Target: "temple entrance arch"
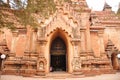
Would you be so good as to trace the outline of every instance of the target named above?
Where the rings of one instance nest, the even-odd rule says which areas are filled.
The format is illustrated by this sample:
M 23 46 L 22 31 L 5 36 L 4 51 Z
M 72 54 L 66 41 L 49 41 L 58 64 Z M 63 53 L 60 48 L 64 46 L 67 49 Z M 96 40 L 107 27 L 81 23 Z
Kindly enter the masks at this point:
M 64 42 L 60 37 L 56 37 L 52 42 L 50 52 L 50 59 L 51 57 L 50 66 L 52 67 L 52 71 L 66 71 L 66 46 Z
M 117 54 L 113 53 L 112 52 L 111 58 L 112 66 L 114 70 L 118 70 L 119 68 L 117 56 Z
M 71 62 L 72 64 L 72 59 L 73 53 L 72 55 L 73 51 L 72 53 L 73 49 L 72 51 L 73 47 L 72 49 L 71 39 L 69 35 L 65 31 L 60 28 L 56 28 L 49 36 L 48 34 L 48 44 L 46 44 L 50 47 L 46 48 L 50 50 L 46 51 L 46 57 L 48 61 L 47 68 L 47 72 L 49 73 L 51 69 L 52 66 L 53 68 L 53 70 L 56 71 L 65 71 L 71 73 L 72 73 L 72 67 L 70 66 L 72 66 Z M 57 50 L 52 49 L 54 48 L 56 48 L 52 46 L 58 46 L 59 45 L 61 48 L 58 49 L 58 53 Z M 59 44 L 57 45 L 56 45 L 57 42 Z M 61 63 L 58 65 L 56 64 Z M 53 61 L 55 60 L 56 62 Z M 61 64 L 64 63 L 63 65 Z M 56 66 L 53 65 L 55 64 Z

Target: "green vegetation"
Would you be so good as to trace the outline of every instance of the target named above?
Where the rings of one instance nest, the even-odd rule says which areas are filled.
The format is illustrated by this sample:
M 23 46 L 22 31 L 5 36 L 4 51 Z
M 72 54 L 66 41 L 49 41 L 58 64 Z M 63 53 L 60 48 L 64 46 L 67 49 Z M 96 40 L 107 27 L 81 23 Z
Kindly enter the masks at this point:
M 63 0 L 66 2 L 71 2 L 71 0 Z
M 27 25 L 29 25 L 33 27 L 34 28 L 38 27 L 37 26 L 37 24 L 36 24 L 34 16 L 32 16 L 32 14 L 36 14 L 40 16 L 42 18 L 40 19 L 47 18 L 48 18 L 50 14 L 54 13 L 56 9 L 55 5 L 54 0 L 29 0 L 28 3 L 27 7 L 25 8 L 27 9 L 20 9 L 15 11 L 14 14 L 18 17 L 20 18 L 19 22 L 26 26 Z
M 9 28 L 7 29 L 15 30 L 14 23 L 13 22 L 9 22 L 5 20 L 5 19 L 9 17 L 9 15 L 3 13 L 2 10 L 4 8 L 9 8 L 9 5 L 5 4 L 2 4 L 0 7 L 1 11 L 0 9 L 0 29 L 1 29 L 5 27 Z M 0 30 L 0 31 L 1 31 L 2 30 Z
M 25 26 L 28 25 L 32 26 L 32 27 L 36 28 L 37 24 L 36 24 L 34 16 L 32 16 L 32 14 L 36 14 L 40 16 L 42 18 L 40 19 L 47 18 L 48 18 L 50 14 L 53 14 L 54 13 L 56 9 L 56 4 L 55 6 L 54 0 L 28 0 L 28 4 L 26 8 L 25 9 L 21 3 L 22 2 L 18 0 L 14 2 L 16 3 L 15 5 L 17 9 L 16 9 L 11 12 L 15 15 L 13 16 L 16 16 L 18 19 L 19 17 L 18 22 Z M 0 10 L 0 28 L 3 27 L 7 27 L 13 29 L 15 28 L 11 26 L 13 26 L 13 23 L 7 22 L 6 23 L 4 19 L 5 17 L 6 16 L 8 17 L 6 18 L 10 17 L 9 18 L 12 16 L 9 16 L 6 15 L 2 13 L 2 10 Z M 9 9 L 10 9 L 9 5 L 7 4 L 0 4 L 1 8 L 4 8 L 2 7 Z
M 43 17 L 48 17 L 50 14 L 55 12 L 56 8 L 54 1 L 55 0 L 29 0 L 28 3 L 27 9 L 25 9 L 31 13 L 41 13 L 39 14 Z
M 14 27 L 12 22 L 8 22 L 4 19 L 6 18 L 10 17 L 9 16 L 3 13 L 2 10 L 4 8 L 10 8 L 10 6 L 9 5 L 4 3 L 1 1 L 0 2 L 0 10 L 1 8 L 0 13 L 0 29 L 1 29 L 5 27 L 10 28 L 8 29 L 14 30 L 16 28 Z

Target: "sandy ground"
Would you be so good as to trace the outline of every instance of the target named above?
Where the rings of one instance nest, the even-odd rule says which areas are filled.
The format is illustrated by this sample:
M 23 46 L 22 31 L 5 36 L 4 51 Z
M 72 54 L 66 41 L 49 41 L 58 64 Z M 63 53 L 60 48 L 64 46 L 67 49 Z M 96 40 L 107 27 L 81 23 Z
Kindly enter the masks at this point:
M 2 75 L 0 78 L 0 80 L 120 80 L 120 71 L 119 73 L 113 74 L 106 74 L 89 77 L 79 78 L 59 78 L 55 77 L 54 79 L 54 77 L 50 78 L 46 77 L 48 78 L 33 77 L 24 77 L 20 76 L 8 75 Z

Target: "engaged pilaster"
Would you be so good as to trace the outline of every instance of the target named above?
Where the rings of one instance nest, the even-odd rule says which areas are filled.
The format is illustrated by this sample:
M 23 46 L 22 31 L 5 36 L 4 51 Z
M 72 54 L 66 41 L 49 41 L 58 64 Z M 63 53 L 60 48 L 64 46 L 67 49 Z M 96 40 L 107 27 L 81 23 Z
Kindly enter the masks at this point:
M 81 35 L 81 52 L 85 52 L 86 51 L 85 46 L 86 48 L 85 43 L 85 29 L 84 28 L 82 29 L 83 28 L 80 29 Z
M 39 57 L 38 55 L 37 68 L 37 75 L 45 75 L 45 73 L 47 62 L 45 56 L 45 48 L 47 41 L 45 38 L 39 38 L 37 42 L 38 42 L 37 46 L 37 50 L 39 54 L 38 53 Z
M 90 55 L 92 52 L 91 41 L 90 32 L 89 27 L 86 32 L 86 36 L 87 40 L 86 38 L 87 47 L 87 51 Z
M 70 42 L 72 42 L 73 48 L 73 59 L 72 64 L 73 72 L 75 72 L 75 74 L 79 74 L 79 73 L 81 69 L 81 62 L 79 52 L 80 54 L 79 50 L 80 51 L 79 49 L 80 39 L 74 39 Z
M 98 32 L 99 42 L 100 50 L 100 54 L 102 57 L 106 57 L 106 56 L 102 54 L 105 54 L 105 49 L 103 40 L 103 36 L 104 30 L 99 30 Z
M 103 53 L 105 53 L 105 49 L 103 39 L 103 32 L 104 34 L 103 30 L 99 30 L 101 31 L 98 31 L 99 41 L 100 51 L 101 55 Z
M 33 30 L 32 43 L 32 52 L 35 53 L 36 51 L 37 38 L 37 31 Z
M 13 31 L 12 34 L 13 35 L 12 40 L 11 48 L 10 55 L 12 57 L 14 57 L 16 52 L 16 46 L 18 34 L 18 31 Z
M 47 41 L 45 38 L 39 38 L 38 41 L 38 49 L 37 47 L 38 51 L 40 57 L 41 55 L 44 56 L 45 52 L 45 48 Z

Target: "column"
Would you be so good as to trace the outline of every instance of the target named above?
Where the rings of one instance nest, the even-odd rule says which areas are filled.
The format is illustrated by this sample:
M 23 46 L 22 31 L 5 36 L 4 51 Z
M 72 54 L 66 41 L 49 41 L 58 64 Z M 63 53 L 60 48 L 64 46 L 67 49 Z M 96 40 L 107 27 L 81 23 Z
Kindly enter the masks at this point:
M 42 56 L 44 56 L 44 42 L 40 42 L 40 51 L 39 55 Z
M 89 26 L 86 31 L 86 36 L 87 40 L 86 38 L 87 47 L 86 45 L 87 49 L 87 52 L 91 53 L 92 52 L 91 41 L 90 33 Z
M 31 57 L 32 45 L 32 36 L 33 34 L 31 29 L 28 29 L 28 32 L 26 36 L 27 39 L 26 40 L 25 53 L 24 51 L 25 54 L 24 55 L 29 58 Z
M 81 52 L 85 52 L 85 29 L 82 29 L 80 30 L 81 34 Z
M 43 56 L 44 58 L 45 54 L 45 46 L 47 41 L 45 40 L 47 39 L 42 39 L 42 37 L 39 41 L 39 48 L 38 46 L 39 50 L 39 56 Z
M 13 37 L 12 38 L 11 51 L 10 53 L 12 53 L 9 55 L 14 56 L 15 56 L 16 50 L 16 46 L 18 34 L 18 31 L 13 31 L 15 32 L 12 32 Z
M 32 42 L 32 52 L 36 52 L 36 48 L 37 40 L 37 32 L 35 31 L 33 31 Z
M 73 46 L 73 57 L 80 57 L 79 53 L 80 53 L 79 47 L 80 41 L 80 39 L 75 39 L 77 38 L 74 39 L 71 41 Z
M 30 52 L 31 44 L 30 45 L 31 40 L 31 36 L 32 34 L 30 30 L 28 36 L 27 34 L 26 46 L 26 51 L 29 52 Z
M 46 27 L 48 27 L 48 26 L 44 27 L 41 26 L 38 28 L 38 32 L 37 34 L 39 39 L 40 37 L 45 37 L 45 33 L 46 33 Z M 49 28 L 47 32 L 49 32 Z M 42 24 L 41 24 L 42 25 Z
M 78 48 L 78 46 L 76 45 L 72 46 L 75 48 L 72 49 L 74 49 L 73 53 L 74 51 L 74 57 L 79 57 Z
M 37 48 L 39 54 L 37 62 L 37 75 L 45 75 L 45 71 L 47 66 L 47 61 L 45 57 L 45 51 L 46 41 L 47 43 L 46 39 L 42 38 L 41 37 L 38 41 Z
M 38 38 L 41 37 L 42 37 L 42 27 L 39 27 L 38 30 L 38 34 L 37 32 Z
M 76 72 L 79 74 L 78 72 L 80 72 L 81 66 L 81 62 L 79 52 L 79 48 L 78 44 L 80 43 L 80 39 L 79 41 L 78 40 L 72 41 L 73 49 L 73 59 L 72 63 L 73 73 L 74 71 L 76 75 Z
M 99 40 L 100 52 L 101 53 L 105 53 L 105 49 L 103 39 L 103 30 L 101 30 L 98 32 Z

